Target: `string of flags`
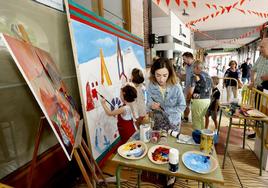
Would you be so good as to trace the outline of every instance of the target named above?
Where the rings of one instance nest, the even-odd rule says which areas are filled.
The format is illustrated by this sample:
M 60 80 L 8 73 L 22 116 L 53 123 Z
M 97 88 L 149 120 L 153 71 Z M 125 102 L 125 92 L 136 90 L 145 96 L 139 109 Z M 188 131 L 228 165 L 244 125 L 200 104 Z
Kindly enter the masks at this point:
M 251 1 L 249 0 L 239 0 L 227 6 L 218 5 L 214 3 L 197 4 L 201 2 L 199 2 L 192 0 L 175 0 L 175 4 L 176 2 L 177 6 L 187 8 L 191 6 L 191 7 L 195 8 L 198 6 L 203 6 L 209 9 L 213 9 L 216 11 L 215 12 L 199 18 L 195 20 L 189 21 L 191 22 L 186 23 L 186 26 L 195 24 L 199 22 L 203 22 L 209 19 L 217 17 L 217 16 L 229 13 L 233 10 L 235 10 L 245 14 L 255 15 L 261 18 L 268 18 L 268 13 L 264 12 L 260 12 L 253 10 L 246 10 L 241 8 L 241 7 L 246 1 Z M 164 0 L 167 6 L 169 6 L 171 2 L 171 0 Z M 158 0 L 156 1 L 158 5 L 160 4 L 161 0 Z M 236 7 L 239 6 L 241 6 L 240 7 Z
M 191 5 L 194 9 L 195 8 L 200 5 L 197 4 L 201 2 L 196 3 L 198 2 L 195 0 L 175 0 L 175 2 L 179 7 L 184 6 L 186 8 L 190 7 Z M 234 5 L 233 9 L 236 5 L 238 5 L 242 6 L 246 0 L 239 0 L 232 5 L 233 7 Z M 209 7 L 207 8 L 211 8 L 211 7 L 216 9 L 216 11 L 218 6 L 215 4 L 213 4 L 205 3 L 205 6 Z M 171 0 L 165 0 L 167 6 L 169 6 L 171 2 Z M 161 1 L 162 0 L 156 0 L 157 4 L 159 5 Z
M 266 24 L 264 24 L 259 26 L 258 26 L 249 31 L 242 34 L 238 37 L 233 39 L 231 39 L 227 41 L 220 41 L 213 37 L 207 34 L 206 32 L 200 31 L 197 29 L 195 29 L 190 26 L 189 27 L 191 30 L 200 34 L 207 37 L 208 38 L 215 41 L 217 43 L 214 45 L 207 48 L 212 48 L 218 45 L 225 44 L 239 44 L 239 39 L 247 38 L 254 34 L 254 33 L 259 32 L 264 28 L 265 28 Z M 240 45 L 242 45 L 241 43 Z
M 206 33 L 192 27 L 194 25 L 199 22 L 204 22 L 208 20 L 216 17 L 220 15 L 227 14 L 234 10 L 246 15 L 246 14 L 253 15 L 257 16 L 261 18 L 268 18 L 268 13 L 264 12 L 254 11 L 256 10 L 250 10 L 248 9 L 246 10 L 241 7 L 246 1 L 251 1 L 249 0 L 239 0 L 230 5 L 224 6 L 213 3 L 207 3 L 203 4 L 197 1 L 191 0 L 174 0 L 177 5 L 177 6 L 187 8 L 192 7 L 194 8 L 202 6 L 205 7 L 209 9 L 214 9 L 215 11 L 216 12 L 201 17 L 195 20 L 189 21 L 191 22 L 186 23 L 186 27 L 187 27 L 191 30 L 200 34 L 207 37 L 208 39 L 215 40 L 217 44 L 216 45 L 227 43 L 238 43 L 238 40 L 241 39 L 249 37 L 253 34 L 257 32 L 259 32 L 263 29 L 264 25 L 258 26 L 250 31 L 246 32 L 242 34 L 238 37 L 227 41 L 220 41 Z M 165 0 L 166 5 L 169 6 L 171 2 L 171 0 Z M 158 5 L 160 4 L 161 0 L 156 1 Z

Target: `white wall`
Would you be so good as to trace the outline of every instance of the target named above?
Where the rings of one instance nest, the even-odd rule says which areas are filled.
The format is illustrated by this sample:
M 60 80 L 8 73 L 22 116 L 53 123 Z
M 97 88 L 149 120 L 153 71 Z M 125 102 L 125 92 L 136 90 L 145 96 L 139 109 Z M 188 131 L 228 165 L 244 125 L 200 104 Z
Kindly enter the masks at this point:
M 134 1 L 130 1 L 131 5 L 131 33 L 136 35 L 143 39 L 144 38 L 144 34 L 143 15 L 143 0 L 136 0 Z
M 169 16 L 165 17 L 161 17 L 153 18 L 152 21 L 152 32 L 158 35 L 159 36 L 170 35 L 171 33 L 171 22 Z
M 190 29 L 188 29 L 182 21 L 172 12 L 170 12 L 171 28 L 171 36 L 172 36 L 177 39 L 189 45 L 190 45 Z M 182 28 L 182 33 L 185 34 L 186 37 L 185 37 L 181 35 L 180 34 L 180 24 Z

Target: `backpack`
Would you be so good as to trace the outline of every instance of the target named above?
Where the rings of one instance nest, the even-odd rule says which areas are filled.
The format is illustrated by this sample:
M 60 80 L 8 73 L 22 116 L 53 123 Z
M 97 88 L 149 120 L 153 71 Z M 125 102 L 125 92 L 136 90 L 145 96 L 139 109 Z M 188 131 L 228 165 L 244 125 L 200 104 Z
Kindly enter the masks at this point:
M 199 98 L 201 93 L 202 93 L 203 97 L 204 95 L 206 96 L 210 96 L 212 88 L 212 81 L 209 75 L 205 73 L 204 75 L 204 73 L 199 76 L 200 78 L 200 80 L 198 81 L 196 81 L 196 85 L 194 91 L 195 97 L 192 98 Z M 199 95 L 196 95 L 197 94 Z

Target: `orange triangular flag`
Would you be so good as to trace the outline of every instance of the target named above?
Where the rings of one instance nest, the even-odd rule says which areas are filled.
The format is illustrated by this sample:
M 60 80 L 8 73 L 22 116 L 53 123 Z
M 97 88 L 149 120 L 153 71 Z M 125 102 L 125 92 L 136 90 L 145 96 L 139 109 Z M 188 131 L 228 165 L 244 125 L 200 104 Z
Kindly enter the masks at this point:
M 232 7 L 233 8 L 235 8 L 238 3 L 239 2 L 237 2 L 233 4 Z
M 222 10 L 221 13 L 222 15 L 225 11 L 225 8 L 222 6 L 220 6 Z
M 211 5 L 206 3 L 206 5 L 210 10 L 211 7 L 209 6 Z
M 205 16 L 204 18 L 203 16 L 203 21 L 204 21 L 209 18 L 209 16 Z
M 241 0 L 240 3 L 241 6 L 243 4 L 245 0 Z
M 211 17 L 214 18 L 214 14 L 212 12 Z
M 228 13 L 229 13 L 232 7 L 233 6 L 227 6 L 229 7 L 224 7 L 227 9 Z
M 161 0 L 157 0 L 157 4 L 159 5 L 160 1 Z
M 192 1 L 192 4 L 195 9 L 196 7 L 196 2 L 194 1 Z
M 166 0 L 167 7 L 168 5 L 169 7 L 170 1 L 171 0 Z
M 188 8 L 188 2 L 189 1 L 185 0 L 183 2 L 186 8 Z
M 237 8 L 236 7 L 237 10 L 245 14 L 245 10 L 244 10 Z
M 175 0 L 176 3 L 179 7 L 180 5 L 180 0 Z

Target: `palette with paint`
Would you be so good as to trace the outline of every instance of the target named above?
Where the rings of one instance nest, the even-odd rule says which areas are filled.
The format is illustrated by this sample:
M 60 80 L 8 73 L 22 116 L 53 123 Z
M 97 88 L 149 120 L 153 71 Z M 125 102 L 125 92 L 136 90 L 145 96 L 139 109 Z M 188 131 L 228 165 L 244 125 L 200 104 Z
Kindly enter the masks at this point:
M 146 154 L 148 149 L 145 143 L 141 141 L 131 141 L 133 142 L 128 142 L 123 145 L 120 146 L 117 151 L 118 151 L 119 155 L 127 159 L 139 159 L 143 158 Z
M 156 146 L 152 146 L 149 150 L 148 153 L 148 157 L 153 163 L 158 164 L 164 164 L 168 163 L 169 159 L 168 160 L 169 151 L 171 147 L 163 145 L 154 145 Z
M 189 169 L 195 172 L 203 174 L 207 174 L 212 172 L 218 167 L 218 163 L 216 159 L 213 156 L 205 154 L 201 152 L 197 151 L 188 151 L 182 155 L 182 161 L 185 166 Z

